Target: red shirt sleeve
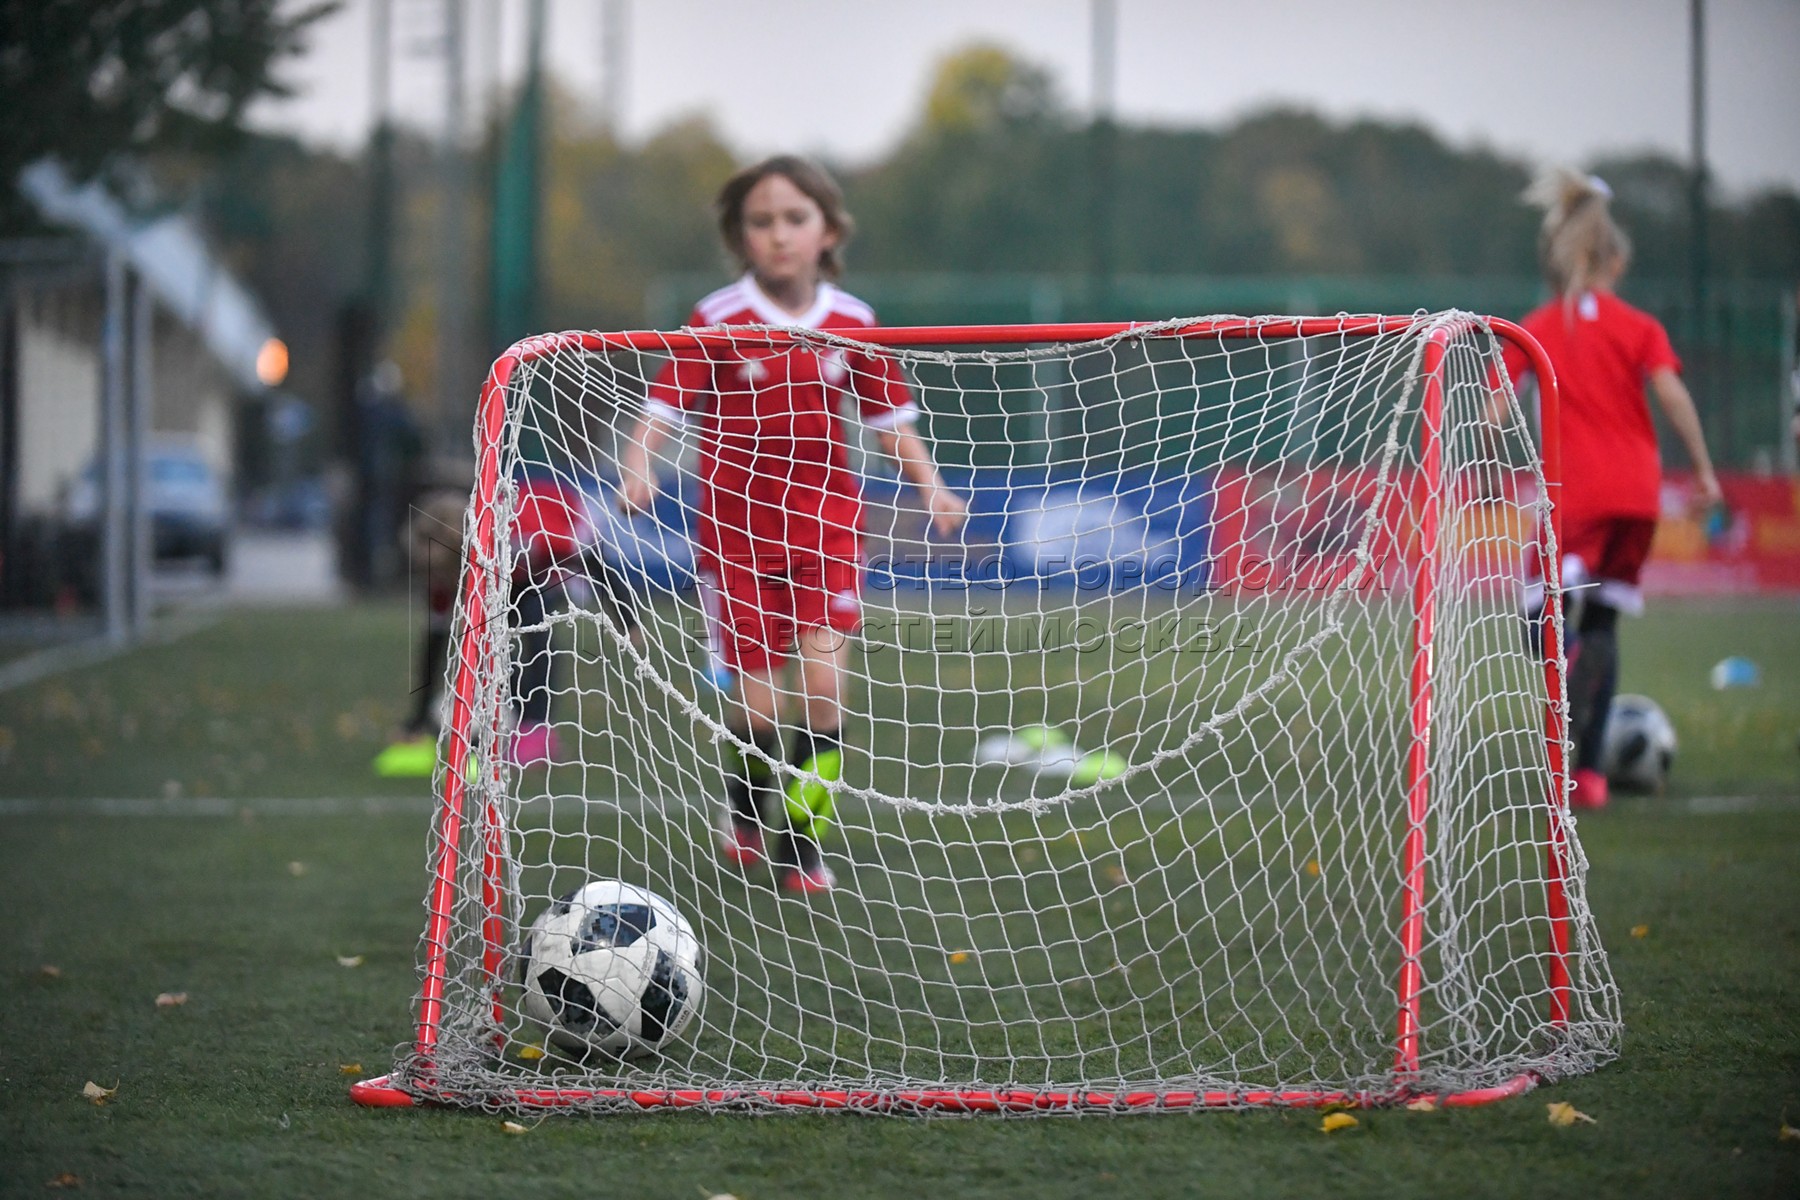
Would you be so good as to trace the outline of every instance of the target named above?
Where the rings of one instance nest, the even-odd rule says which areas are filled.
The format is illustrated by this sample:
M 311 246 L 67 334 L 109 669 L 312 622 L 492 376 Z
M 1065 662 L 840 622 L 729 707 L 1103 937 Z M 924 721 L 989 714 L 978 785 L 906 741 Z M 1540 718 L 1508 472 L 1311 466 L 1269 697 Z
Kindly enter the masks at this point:
M 1533 372 L 1531 361 L 1525 352 L 1510 339 L 1502 339 L 1502 354 L 1506 372 L 1515 389 L 1519 386 L 1523 377 Z M 1533 337 L 1542 340 L 1534 326 L 1539 313 L 1535 311 L 1519 321 L 1520 327 Z M 1489 380 L 1496 387 L 1499 380 Z
M 680 413 L 692 412 L 714 394 L 713 364 L 703 349 L 674 351 L 651 383 L 646 396 L 646 406 L 653 412 L 659 408 L 675 410 Z M 702 326 L 705 322 L 696 309 L 688 318 L 687 326 Z
M 858 397 L 859 414 L 864 424 L 872 428 L 890 430 L 917 418 L 918 409 L 898 361 L 889 355 L 863 352 L 846 354 L 845 364 L 849 372 L 849 388 Z
M 1659 371 L 1666 369 L 1679 373 L 1682 368 L 1681 360 L 1675 351 L 1664 327 L 1655 318 L 1646 316 L 1644 320 L 1645 327 L 1642 339 L 1639 364 L 1643 377 L 1646 381 Z
M 1523 376 L 1531 372 L 1531 364 L 1523 351 L 1511 341 L 1504 341 L 1502 348 L 1503 362 L 1508 377 L 1516 389 Z M 1490 378 L 1490 386 L 1498 387 L 1499 382 L 1498 378 Z

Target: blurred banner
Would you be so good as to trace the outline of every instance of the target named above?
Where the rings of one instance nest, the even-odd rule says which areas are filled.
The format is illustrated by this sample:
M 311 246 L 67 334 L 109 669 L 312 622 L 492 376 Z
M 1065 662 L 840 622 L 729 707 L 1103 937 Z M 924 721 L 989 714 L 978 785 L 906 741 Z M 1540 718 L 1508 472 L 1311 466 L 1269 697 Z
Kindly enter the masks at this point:
M 1710 520 L 1697 501 L 1691 474 L 1667 472 L 1662 491 L 1662 516 L 1644 578 L 1645 590 L 1652 595 L 1765 594 L 1800 593 L 1800 478 L 1732 473 L 1721 474 L 1726 511 Z
M 867 585 L 875 590 L 972 587 L 1123 589 L 1142 586 L 1289 593 L 1331 591 L 1351 576 L 1365 531 L 1369 532 L 1367 587 L 1393 588 L 1419 556 L 1411 513 L 1416 512 L 1418 479 L 1408 471 L 1383 486 L 1371 473 L 1341 473 L 1298 480 L 1272 472 L 1229 470 L 1160 481 L 1149 471 L 1082 477 L 1028 470 L 980 470 L 959 472 L 950 482 L 971 499 L 970 520 L 955 547 L 927 537 L 925 515 L 892 479 L 866 480 L 867 512 L 883 515 L 883 526 L 865 530 Z M 1664 483 L 1664 514 L 1643 583 L 1651 595 L 1800 593 L 1800 481 L 1744 474 L 1725 474 L 1726 511 L 1709 520 L 1695 500 L 1691 476 L 1671 473 Z M 588 483 L 605 555 L 642 586 L 688 587 L 695 565 L 688 533 L 698 490 L 690 478 L 679 493 L 660 495 L 653 516 L 624 520 L 599 501 L 612 495 L 612 482 Z M 1472 506 L 1469 527 L 1447 531 L 1463 552 L 1482 555 L 1526 545 L 1531 535 L 1518 502 Z M 1510 493 L 1530 502 L 1531 484 L 1522 480 Z

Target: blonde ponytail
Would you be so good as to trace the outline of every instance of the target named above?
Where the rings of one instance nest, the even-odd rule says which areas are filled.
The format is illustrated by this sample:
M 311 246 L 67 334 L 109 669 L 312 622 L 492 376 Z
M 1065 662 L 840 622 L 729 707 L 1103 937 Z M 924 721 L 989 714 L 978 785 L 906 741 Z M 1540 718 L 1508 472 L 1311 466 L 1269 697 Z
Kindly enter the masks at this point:
M 1541 175 L 1524 194 L 1525 201 L 1546 209 L 1539 239 L 1540 264 L 1547 281 L 1569 305 L 1591 288 L 1595 280 L 1615 263 L 1630 259 L 1630 240 L 1614 221 L 1609 211 L 1610 191 L 1598 177 L 1581 174 L 1566 168 L 1554 168 Z

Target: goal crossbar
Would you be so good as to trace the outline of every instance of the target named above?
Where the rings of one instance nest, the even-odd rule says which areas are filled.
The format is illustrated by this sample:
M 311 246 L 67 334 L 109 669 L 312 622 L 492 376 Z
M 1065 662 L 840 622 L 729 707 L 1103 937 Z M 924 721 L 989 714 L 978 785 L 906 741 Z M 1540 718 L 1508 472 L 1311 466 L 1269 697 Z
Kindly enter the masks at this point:
M 872 1090 L 804 1086 L 789 1088 L 646 1088 L 520 1087 L 505 1091 L 498 1103 L 523 1110 L 554 1110 L 608 1101 L 642 1110 L 779 1106 L 814 1110 L 981 1112 L 1096 1112 L 1397 1105 L 1423 1100 L 1454 1107 L 1485 1104 L 1525 1093 L 1541 1080 L 1525 1070 L 1494 1086 L 1449 1091 L 1414 1085 L 1420 1061 L 1421 960 L 1426 936 L 1426 829 L 1433 805 L 1426 762 L 1430 742 L 1437 573 L 1429 561 L 1413 580 L 1413 656 L 1407 705 L 1411 730 L 1405 781 L 1406 828 L 1400 870 L 1401 963 L 1395 985 L 1394 1085 L 1377 1091 L 1324 1088 L 1098 1091 L 966 1087 Z M 567 353 L 674 353 L 732 346 L 831 342 L 832 335 L 774 327 L 567 333 L 523 338 L 496 359 L 483 385 L 477 417 L 478 469 L 461 592 L 463 641 L 453 674 L 445 763 L 469 761 L 477 703 L 475 671 L 479 632 L 492 617 L 476 562 L 493 560 L 509 387 L 521 368 Z M 1329 337 L 1362 338 L 1419 330 L 1419 316 L 1341 316 L 1330 317 L 1226 317 L 1173 322 L 881 327 L 856 330 L 855 343 L 886 348 L 1021 346 L 1142 339 L 1236 340 Z M 433 1089 L 429 1074 L 444 1014 L 447 962 L 457 885 L 457 861 L 472 778 L 463 769 L 443 769 L 435 834 L 438 850 L 430 878 L 412 1072 L 404 1088 L 385 1075 L 352 1084 L 351 1099 L 370 1108 L 468 1102 L 452 1089 Z M 1546 554 L 1543 743 L 1548 765 L 1545 895 L 1548 1023 L 1557 1028 L 1569 1022 L 1571 914 L 1565 887 L 1570 874 L 1567 804 L 1565 662 L 1553 639 L 1562 626 L 1558 555 Z M 1555 372 L 1541 346 L 1520 326 L 1504 319 L 1443 313 L 1423 332 L 1420 464 L 1425 480 L 1420 539 L 1435 537 L 1446 351 L 1457 338 L 1483 329 L 1520 351 L 1538 382 L 1540 426 L 1539 464 L 1548 495 L 1549 547 L 1560 544 L 1561 433 Z M 501 1021 L 505 947 L 503 823 L 490 786 L 481 823 L 486 832 L 481 867 L 482 965 L 490 981 L 493 1020 Z M 483 763 L 491 784 L 498 782 L 499 764 Z

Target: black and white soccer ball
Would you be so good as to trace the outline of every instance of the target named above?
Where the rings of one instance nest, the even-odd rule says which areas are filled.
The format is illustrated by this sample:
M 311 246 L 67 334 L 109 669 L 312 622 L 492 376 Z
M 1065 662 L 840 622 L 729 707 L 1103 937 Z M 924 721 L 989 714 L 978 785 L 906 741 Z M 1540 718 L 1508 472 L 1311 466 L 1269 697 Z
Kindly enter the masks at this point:
M 701 946 L 693 928 L 669 901 L 644 889 L 615 880 L 595 880 L 553 902 L 532 923 L 520 956 L 524 1014 L 545 1026 L 553 1045 L 577 1055 L 593 1051 L 624 1058 L 659 1052 L 676 1040 L 694 1019 L 702 997 Z
M 1652 700 L 1645 696 L 1628 694 L 1614 697 L 1603 734 L 1602 769 L 1610 783 L 1625 790 L 1654 793 L 1665 787 L 1677 748 L 1676 732 L 1666 713 Z

